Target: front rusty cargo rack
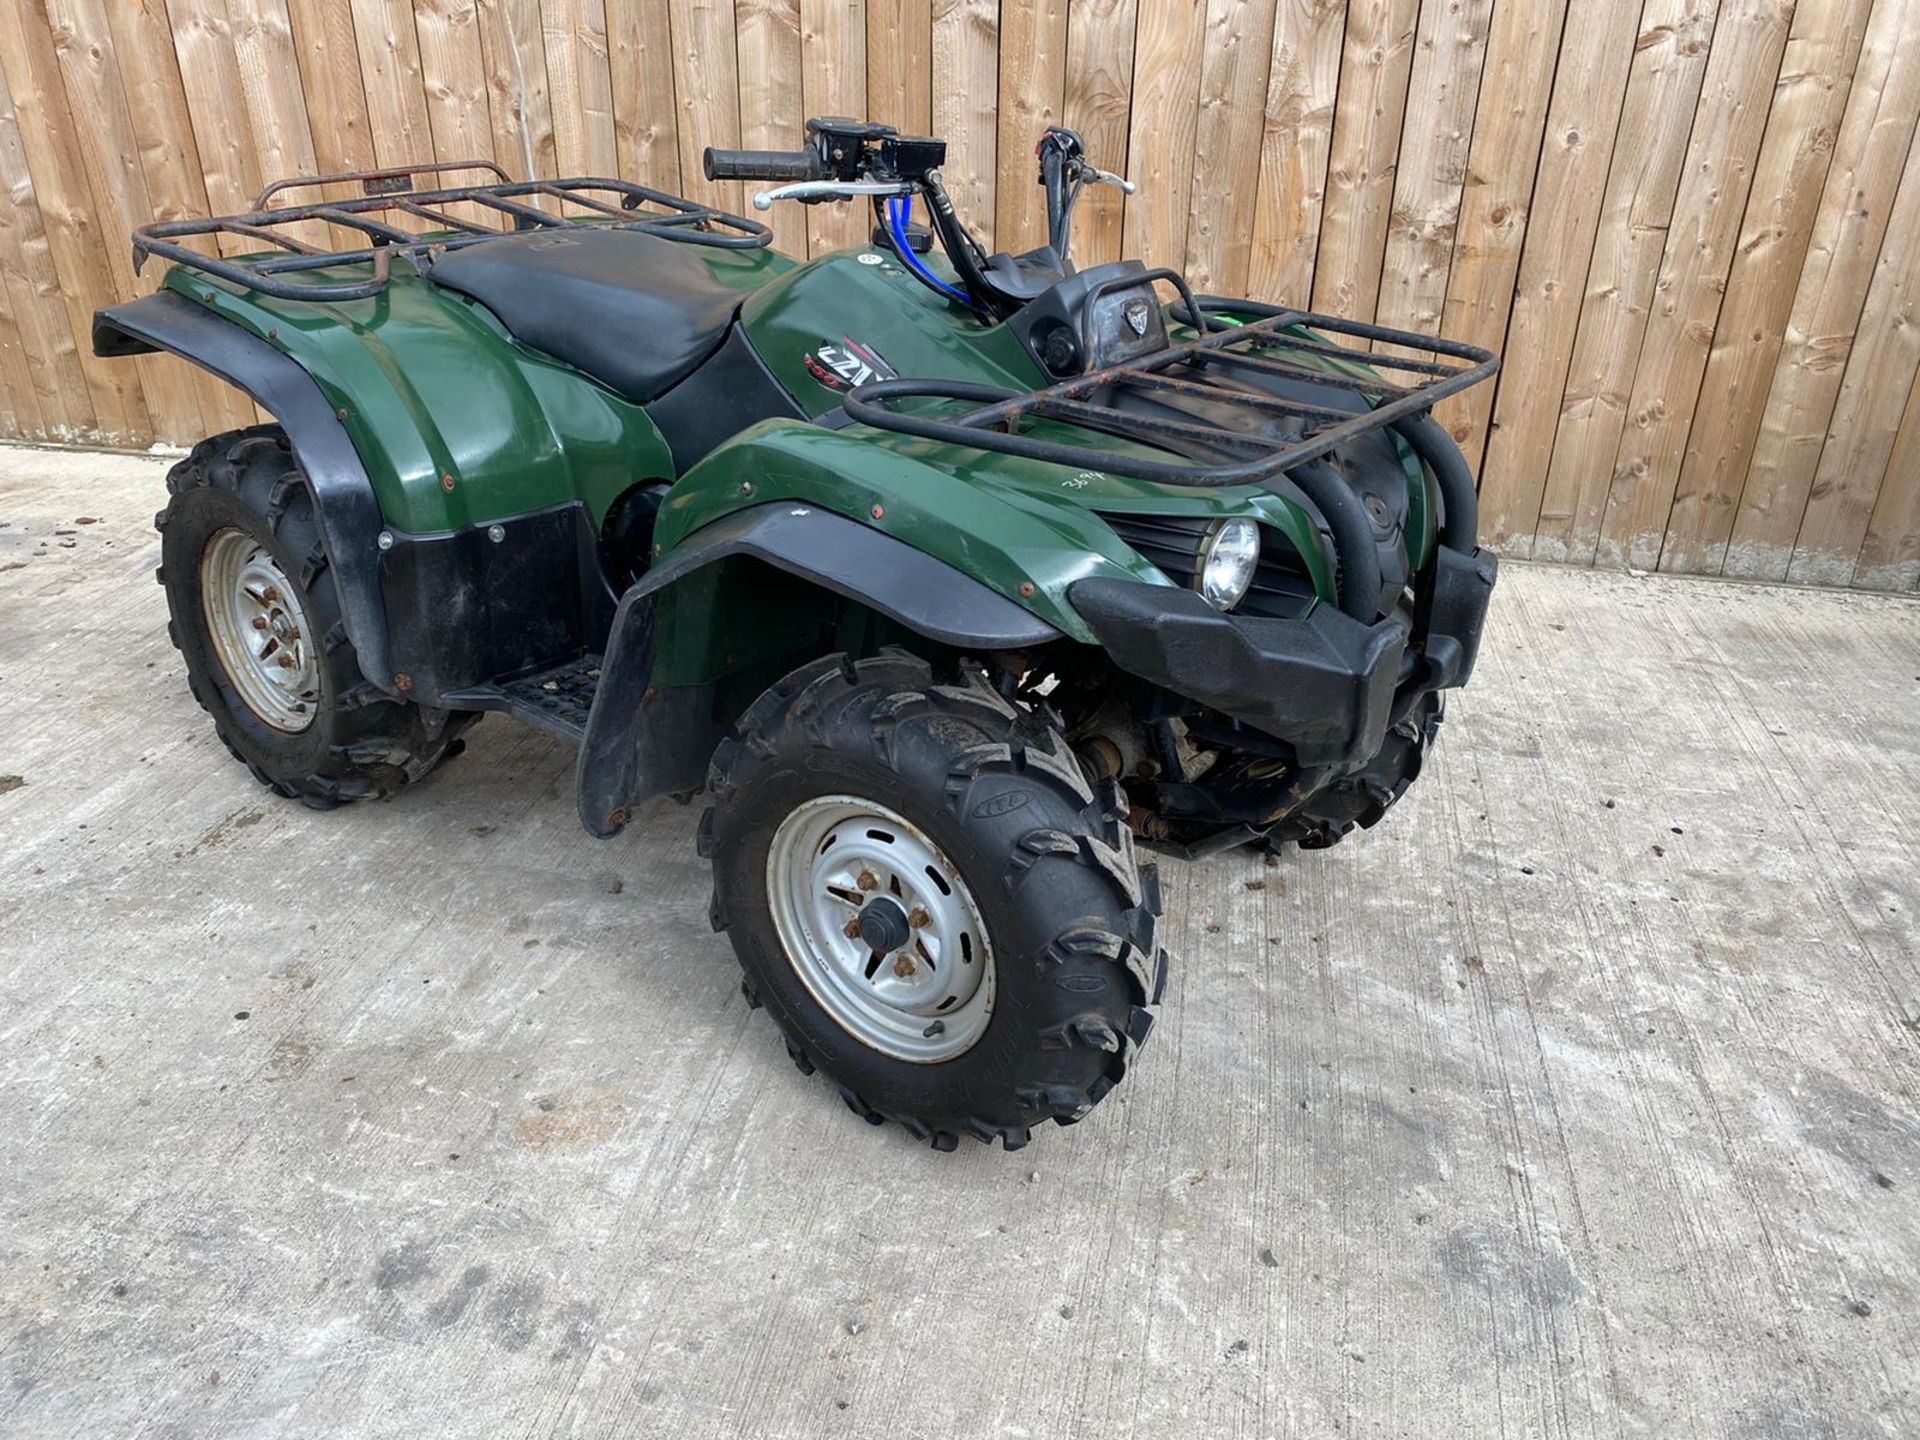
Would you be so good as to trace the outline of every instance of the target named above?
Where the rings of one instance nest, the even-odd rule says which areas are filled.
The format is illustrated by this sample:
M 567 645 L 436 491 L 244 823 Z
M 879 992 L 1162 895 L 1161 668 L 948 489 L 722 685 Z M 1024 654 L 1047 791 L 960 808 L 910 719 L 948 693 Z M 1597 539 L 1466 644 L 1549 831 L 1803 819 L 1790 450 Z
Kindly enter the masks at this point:
M 379 294 L 387 285 L 396 255 L 424 270 L 438 254 L 519 232 L 589 223 L 637 231 L 680 242 L 727 248 L 762 248 L 771 242 L 771 231 L 754 221 L 632 182 L 602 177 L 515 181 L 493 161 L 459 161 L 280 180 L 264 189 L 247 214 L 156 223 L 134 231 L 133 254 L 136 272 L 153 255 L 273 298 L 319 302 L 363 299 Z M 365 236 L 369 244 L 330 251 L 284 232 L 289 226 L 323 224 Z M 198 237 L 226 235 L 262 242 L 271 253 L 220 258 L 177 242 Z M 354 198 L 273 207 L 275 198 L 292 189 L 357 185 L 362 193 Z M 488 171 L 498 179 L 491 183 L 416 190 L 416 177 L 460 171 Z M 356 265 L 368 265 L 372 273 L 363 279 L 314 283 L 278 278 Z M 410 232 L 376 217 L 402 214 L 429 225 L 434 233 Z M 477 223 L 475 212 L 489 212 L 503 223 L 498 227 Z M 555 201 L 559 214 L 524 201 Z M 568 218 L 567 205 L 587 212 L 589 218 Z
M 1028 392 L 968 382 L 898 379 L 870 383 L 852 390 L 843 405 L 850 419 L 876 428 L 1045 462 L 1178 485 L 1216 487 L 1266 483 L 1319 459 L 1366 433 L 1423 416 L 1437 403 L 1495 375 L 1500 362 L 1492 352 L 1462 343 L 1260 302 L 1193 296 L 1176 272 L 1157 270 L 1118 278 L 1100 290 L 1152 280 L 1173 284 L 1182 296 L 1171 317 L 1189 325 L 1197 313 L 1203 333 L 1157 351 Z M 1185 462 L 1035 437 L 1018 429 L 1028 419 L 1043 419 L 1140 443 L 1186 457 Z M 1359 409 L 1286 396 L 1257 386 L 1260 378 L 1347 392 Z M 1223 405 L 1260 414 L 1262 430 L 1243 431 L 1208 420 L 1206 409 Z M 1323 333 L 1397 347 L 1394 351 L 1358 352 L 1318 338 Z M 1330 365 L 1413 376 L 1406 384 Z M 948 410 L 898 408 L 912 401 L 950 402 Z M 1245 324 L 1222 321 L 1225 316 L 1259 316 Z M 1273 434 L 1274 422 L 1298 432 Z

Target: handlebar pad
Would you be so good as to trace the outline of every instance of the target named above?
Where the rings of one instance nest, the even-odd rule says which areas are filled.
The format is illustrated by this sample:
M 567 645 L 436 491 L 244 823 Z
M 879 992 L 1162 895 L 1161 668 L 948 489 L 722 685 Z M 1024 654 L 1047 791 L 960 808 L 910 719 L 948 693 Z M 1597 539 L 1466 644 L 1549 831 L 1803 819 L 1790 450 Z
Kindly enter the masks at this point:
M 703 168 L 707 180 L 739 180 L 785 182 L 817 180 L 825 177 L 825 171 L 818 155 L 812 149 L 793 152 L 707 148 L 704 153 Z

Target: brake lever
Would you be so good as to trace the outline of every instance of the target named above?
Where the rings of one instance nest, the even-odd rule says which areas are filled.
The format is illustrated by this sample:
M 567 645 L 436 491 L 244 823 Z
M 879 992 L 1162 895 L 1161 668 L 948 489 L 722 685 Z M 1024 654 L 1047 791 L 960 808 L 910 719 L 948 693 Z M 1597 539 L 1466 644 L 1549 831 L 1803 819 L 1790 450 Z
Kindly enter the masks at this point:
M 1138 188 L 1135 183 L 1122 176 L 1102 170 L 1092 165 L 1083 163 L 1082 173 L 1085 180 L 1098 184 L 1106 184 L 1118 187 L 1125 195 L 1134 195 Z
M 798 182 L 755 194 L 752 198 L 752 207 L 761 212 L 769 210 L 776 201 L 791 199 L 806 202 L 862 196 L 909 196 L 917 192 L 911 183 L 899 181 L 845 181 L 831 180 Z

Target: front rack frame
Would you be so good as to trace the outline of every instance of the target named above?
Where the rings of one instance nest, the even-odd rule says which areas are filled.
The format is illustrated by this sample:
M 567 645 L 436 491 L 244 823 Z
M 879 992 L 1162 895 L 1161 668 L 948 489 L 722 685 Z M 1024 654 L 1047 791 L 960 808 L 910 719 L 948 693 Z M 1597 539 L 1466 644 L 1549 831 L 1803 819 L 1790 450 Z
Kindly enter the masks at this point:
M 277 299 L 323 302 L 367 299 L 386 289 L 396 255 L 425 270 L 441 254 L 518 232 L 588 223 L 641 232 L 684 243 L 736 249 L 762 248 L 771 243 L 771 230 L 758 222 L 630 181 L 596 177 L 516 181 L 492 161 L 471 160 L 283 179 L 266 187 L 247 214 L 160 222 L 137 229 L 132 239 L 135 273 L 153 256 Z M 368 237 L 367 245 L 341 250 L 323 249 L 284 232 L 287 226 L 321 223 Z M 223 234 L 259 241 L 272 249 L 262 256 L 228 257 L 207 254 L 180 241 Z M 271 202 L 289 190 L 358 184 L 361 197 L 276 206 Z M 459 171 L 486 171 L 498 178 L 492 182 L 418 190 L 416 178 Z M 279 277 L 357 265 L 370 266 L 369 276 L 348 281 L 313 283 Z M 430 223 L 439 233 L 425 235 L 394 226 L 377 217 L 397 213 Z M 511 228 L 493 228 L 451 212 L 462 205 L 496 213 Z M 566 204 L 588 211 L 593 220 L 568 218 Z M 562 213 L 552 213 L 527 200 L 551 200 Z
M 843 405 L 850 419 L 880 429 L 1054 464 L 1176 485 L 1210 488 L 1266 484 L 1376 430 L 1425 414 L 1440 401 L 1493 377 L 1501 363 L 1494 353 L 1472 345 L 1303 310 L 1211 296 L 1194 299 L 1178 276 L 1159 271 L 1122 278 L 1117 284 L 1166 279 L 1182 293 L 1173 318 L 1198 325 L 1198 337 L 1029 392 L 969 382 L 899 379 L 872 382 L 851 391 Z M 1128 390 L 1225 403 L 1304 423 L 1304 432 L 1293 440 L 1229 429 L 1198 417 L 1174 419 L 1115 407 L 1114 392 Z M 1248 457 L 1221 463 L 1169 460 L 1036 438 L 1017 429 L 1026 419 L 1045 419 L 1175 452 L 1180 443 Z M 1223 383 L 1204 374 L 1210 370 L 1264 375 L 1351 391 L 1369 402 L 1359 413 Z M 1326 360 L 1422 377 L 1409 384 L 1322 369 Z M 1322 332 L 1396 347 L 1405 353 L 1355 350 L 1287 330 Z M 895 408 L 910 400 L 960 401 L 973 407 L 958 413 L 934 414 Z M 1260 316 L 1249 323 L 1227 326 L 1213 317 L 1225 314 Z M 1178 367 L 1201 374 L 1167 374 Z

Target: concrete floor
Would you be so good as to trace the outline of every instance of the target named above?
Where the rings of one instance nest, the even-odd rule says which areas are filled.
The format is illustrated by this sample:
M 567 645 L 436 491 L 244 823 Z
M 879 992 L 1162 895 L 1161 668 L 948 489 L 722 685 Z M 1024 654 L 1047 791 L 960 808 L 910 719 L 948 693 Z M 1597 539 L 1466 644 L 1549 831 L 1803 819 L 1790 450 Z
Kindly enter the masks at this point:
M 1327 854 L 1166 866 L 1175 979 L 1143 1063 L 1089 1121 L 1012 1157 L 971 1145 L 947 1157 L 856 1122 L 740 1001 L 732 955 L 708 930 L 692 811 L 661 802 L 611 844 L 577 829 L 568 751 L 498 718 L 475 731 L 469 753 L 399 801 L 316 814 L 266 796 L 226 756 L 186 692 L 152 576 L 161 461 L 0 451 L 0 778 L 0 864 L 0 1434 L 13 1435 L 1283 1436 L 1915 1436 L 1920 1420 L 1920 606 L 1911 601 L 1510 566 L 1474 687 L 1457 698 L 1429 774 L 1383 828 Z

